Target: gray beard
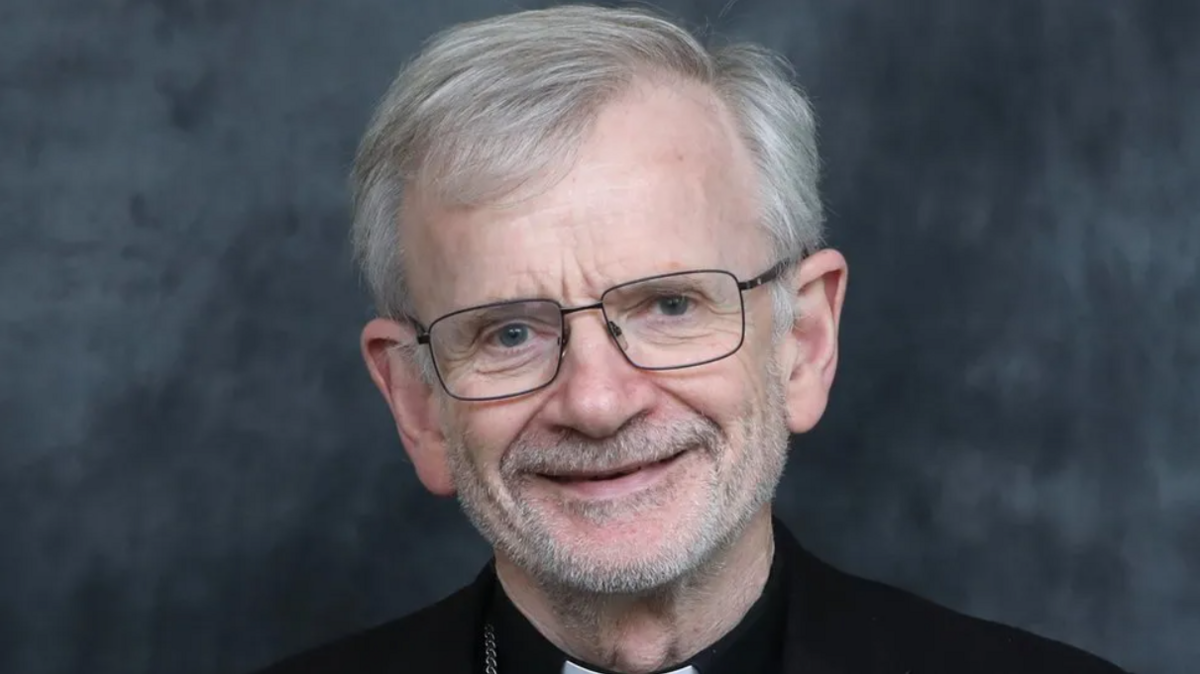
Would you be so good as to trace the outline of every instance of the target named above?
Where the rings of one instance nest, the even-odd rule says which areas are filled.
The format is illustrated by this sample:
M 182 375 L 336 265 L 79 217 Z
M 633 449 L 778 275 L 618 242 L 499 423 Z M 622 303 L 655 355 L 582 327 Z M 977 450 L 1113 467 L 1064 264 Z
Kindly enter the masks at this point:
M 771 373 L 764 409 L 749 407 L 731 437 L 711 420 L 697 415 L 682 419 L 668 427 L 655 426 L 643 419 L 633 419 L 617 435 L 599 441 L 570 433 L 551 437 L 529 433 L 518 438 L 501 459 L 499 485 L 483 476 L 466 439 L 459 433 L 447 433 L 449 461 L 461 508 L 491 546 L 535 579 L 544 591 L 564 598 L 568 595 L 666 595 L 701 580 L 722 551 L 735 543 L 755 515 L 772 500 L 786 463 L 789 434 L 786 425 L 784 392 L 779 377 Z M 521 497 L 536 473 L 577 469 L 596 469 L 667 457 L 689 448 L 714 467 L 739 444 L 743 447 L 743 455 L 706 479 L 709 502 L 688 522 L 690 530 L 677 532 L 679 538 L 657 555 L 638 558 L 619 565 L 601 564 L 583 551 L 560 544 L 547 524 L 543 511 L 548 505 L 598 525 L 658 508 L 672 495 L 656 489 L 615 503 L 554 502 Z

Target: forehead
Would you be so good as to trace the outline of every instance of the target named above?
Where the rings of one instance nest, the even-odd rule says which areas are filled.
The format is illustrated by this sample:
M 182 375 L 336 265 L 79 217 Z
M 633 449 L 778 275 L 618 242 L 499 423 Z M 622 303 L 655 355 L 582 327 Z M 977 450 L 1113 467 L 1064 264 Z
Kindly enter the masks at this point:
M 548 189 L 482 207 L 447 208 L 413 199 L 403 234 L 410 289 L 419 312 L 426 316 L 504 298 L 547 297 L 570 303 L 593 299 L 611 285 L 643 276 L 692 268 L 723 268 L 744 276 L 766 261 L 766 240 L 757 224 L 756 180 L 752 163 L 726 110 L 709 91 L 697 85 L 655 85 L 644 83 L 602 108 L 568 171 Z

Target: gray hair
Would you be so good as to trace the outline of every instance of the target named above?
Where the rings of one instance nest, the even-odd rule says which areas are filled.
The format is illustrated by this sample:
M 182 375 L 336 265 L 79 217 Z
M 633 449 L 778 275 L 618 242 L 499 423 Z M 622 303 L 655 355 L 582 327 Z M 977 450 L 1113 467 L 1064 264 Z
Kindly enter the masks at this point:
M 643 10 L 576 5 L 520 12 L 457 26 L 435 36 L 399 74 L 379 104 L 360 145 L 352 176 L 354 202 L 353 243 L 357 260 L 381 315 L 396 318 L 412 314 L 413 304 L 405 282 L 400 224 L 406 189 L 418 187 L 441 204 L 466 206 L 495 201 L 565 165 L 603 104 L 620 95 L 636 78 L 659 77 L 696 82 L 710 87 L 730 111 L 759 172 L 760 219 L 777 259 L 799 258 L 817 249 L 822 243 L 823 215 L 817 186 L 819 170 L 813 113 L 806 98 L 791 82 L 792 71 L 781 57 L 753 44 L 730 44 L 709 50 L 684 28 Z M 791 327 L 791 301 L 775 283 L 776 330 Z

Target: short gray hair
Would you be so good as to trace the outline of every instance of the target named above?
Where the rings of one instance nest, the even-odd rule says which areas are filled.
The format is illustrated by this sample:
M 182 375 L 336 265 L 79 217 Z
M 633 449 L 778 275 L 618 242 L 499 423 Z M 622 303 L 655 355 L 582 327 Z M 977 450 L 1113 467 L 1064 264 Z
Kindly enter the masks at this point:
M 760 219 L 778 260 L 809 255 L 822 244 L 823 214 L 817 186 L 819 170 L 813 111 L 802 92 L 792 84 L 792 72 L 782 57 L 752 44 L 730 44 L 709 50 L 681 26 L 644 10 L 576 5 L 520 12 L 457 26 L 436 35 L 398 75 L 378 106 L 359 147 L 352 176 L 354 203 L 353 241 L 355 253 L 380 315 L 396 318 L 411 314 L 414 306 L 406 285 L 399 225 L 406 189 L 418 186 L 444 204 L 471 205 L 496 200 L 563 165 L 580 143 L 601 106 L 624 92 L 637 77 L 664 77 L 696 82 L 710 87 L 730 110 L 760 175 Z M 790 316 L 791 303 L 785 293 L 775 292 L 777 330 L 782 316 Z

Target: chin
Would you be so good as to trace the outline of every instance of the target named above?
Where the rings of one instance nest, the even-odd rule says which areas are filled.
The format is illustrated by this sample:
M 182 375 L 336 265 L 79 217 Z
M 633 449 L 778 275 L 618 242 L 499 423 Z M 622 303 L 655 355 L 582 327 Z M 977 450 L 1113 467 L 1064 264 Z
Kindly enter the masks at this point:
M 550 583 L 580 592 L 599 594 L 640 594 L 653 591 L 673 583 L 695 570 L 701 558 L 694 550 L 672 549 L 628 549 L 622 548 L 609 548 L 598 554 L 591 551 L 580 551 L 580 555 L 568 552 L 542 568 L 541 576 Z
M 552 583 L 585 592 L 608 594 L 634 594 L 647 592 L 670 584 L 696 570 L 708 557 L 716 542 L 712 532 L 714 522 L 703 523 L 672 508 L 660 513 L 619 514 L 597 519 L 592 512 L 582 517 L 575 513 L 562 513 L 557 522 L 547 528 L 547 536 L 528 561 L 536 568 L 535 574 Z

